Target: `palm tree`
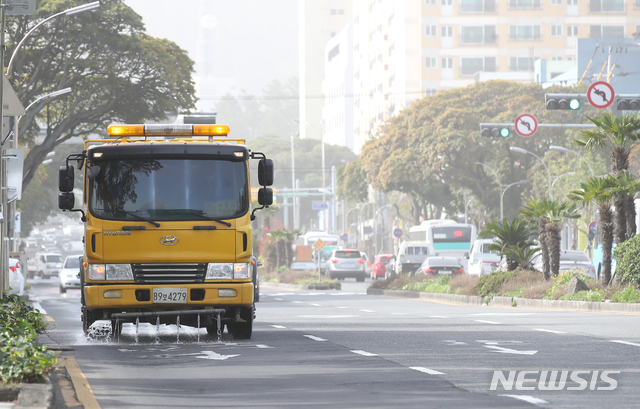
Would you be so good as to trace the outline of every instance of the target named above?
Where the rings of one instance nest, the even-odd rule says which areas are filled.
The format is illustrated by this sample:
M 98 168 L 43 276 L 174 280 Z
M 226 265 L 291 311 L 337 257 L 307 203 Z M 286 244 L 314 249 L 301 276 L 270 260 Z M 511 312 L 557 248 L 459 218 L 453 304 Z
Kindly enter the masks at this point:
M 521 212 L 521 215 L 532 222 L 537 222 L 540 247 L 543 266 L 543 273 L 546 281 L 552 276 L 557 276 L 559 272 L 559 261 L 561 249 L 561 235 L 562 223 L 567 219 L 575 219 L 581 216 L 577 214 L 575 205 L 566 202 L 547 199 L 542 199 L 538 201 L 531 200 Z
M 516 260 L 512 251 L 516 248 L 527 249 L 531 247 L 535 244 L 531 239 L 534 228 L 526 221 L 517 217 L 510 223 L 506 219 L 502 223 L 495 221 L 486 224 L 483 230 L 479 235 L 481 238 L 494 236 L 494 242 L 489 246 L 489 250 L 495 250 L 499 251 L 502 257 L 506 257 L 508 271 L 512 271 L 518 268 L 521 260 Z
M 626 221 L 626 229 L 625 240 L 635 236 L 637 227 L 635 221 L 636 217 L 635 202 L 635 196 L 640 190 L 640 179 L 635 178 L 630 172 L 623 170 L 617 174 L 617 177 L 615 178 L 616 186 L 615 190 L 623 196 Z
M 602 270 L 601 278 L 604 285 L 608 285 L 611 279 L 611 262 L 613 239 L 614 235 L 613 230 L 613 215 L 611 210 L 612 200 L 612 190 L 616 187 L 616 182 L 612 177 L 602 178 L 597 178 L 591 177 L 586 182 L 582 183 L 580 189 L 571 191 L 568 196 L 570 200 L 581 202 L 585 206 L 593 200 L 596 204 L 598 209 L 601 239 L 603 253 Z
M 531 260 L 537 255 L 541 248 L 535 247 L 507 247 L 504 251 L 504 255 L 512 260 L 517 263 L 519 269 L 533 269 L 531 266 Z
M 628 170 L 629 162 L 629 157 L 631 149 L 638 140 L 640 127 L 640 116 L 636 114 L 622 115 L 618 115 L 611 113 L 604 113 L 598 118 L 586 117 L 597 126 L 595 130 L 586 130 L 581 132 L 583 138 L 580 140 L 575 140 L 574 144 L 585 147 L 591 150 L 602 149 L 610 151 L 611 155 L 612 169 L 612 173 L 616 174 L 621 171 Z M 616 241 L 619 243 L 625 240 L 627 231 L 626 224 L 629 219 L 625 212 L 625 205 L 624 194 L 621 193 L 614 196 L 614 204 L 616 211 Z

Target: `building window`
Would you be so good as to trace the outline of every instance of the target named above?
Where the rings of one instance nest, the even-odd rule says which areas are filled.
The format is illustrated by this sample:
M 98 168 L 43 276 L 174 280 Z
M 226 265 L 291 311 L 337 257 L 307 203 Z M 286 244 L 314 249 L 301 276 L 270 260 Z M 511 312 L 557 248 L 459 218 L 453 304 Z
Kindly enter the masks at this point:
M 436 94 L 437 93 L 437 89 L 435 88 L 426 88 L 424 91 L 424 95 L 427 96 L 431 96 Z
M 541 0 L 509 0 L 509 8 L 516 9 L 522 9 L 541 8 Z
M 444 37 L 449 37 L 449 38 L 453 37 L 453 26 L 441 26 L 441 36 Z
M 562 0 L 551 0 L 551 5 L 562 5 Z
M 533 69 L 532 62 L 530 58 L 526 57 L 510 57 L 510 62 L 509 71 L 532 71 Z
M 436 25 L 429 25 L 425 26 L 425 36 L 429 37 L 436 36 L 437 34 L 437 30 Z
M 444 69 L 453 69 L 453 58 L 451 57 L 444 57 L 442 58 L 441 59 L 441 64 L 442 64 L 441 68 Z
M 578 6 L 578 0 L 567 0 L 567 5 L 570 6 Z
M 569 25 L 568 27 L 567 25 L 567 37 L 579 37 L 579 31 L 578 26 L 573 26 Z
M 344 9 L 331 9 L 330 12 L 331 15 L 344 15 Z
M 608 26 L 594 25 L 590 25 L 589 34 L 590 38 L 624 38 L 624 26 Z
M 551 59 L 551 61 L 562 61 L 563 59 L 563 57 L 561 56 L 552 56 Z
M 625 7 L 624 0 L 589 0 L 589 11 L 593 13 L 606 13 L 610 12 L 617 13 L 621 13 L 625 11 Z
M 634 3 L 634 8 L 636 9 L 640 8 L 640 0 L 634 0 L 633 5 Z
M 575 61 L 576 59 L 576 57 L 574 56 L 567 56 L 566 59 L 568 61 Z
M 474 75 L 478 72 L 497 72 L 496 57 L 476 57 L 468 58 L 462 57 L 460 61 L 461 66 L 460 73 L 461 76 L 469 76 Z
M 553 37 L 562 36 L 562 25 L 551 25 L 551 36 Z
M 509 26 L 509 40 L 516 40 L 520 41 L 525 40 L 540 40 L 541 38 L 539 25 L 531 26 L 515 26 L 511 25 L 513 26 Z
M 436 5 L 436 0 L 425 0 L 424 3 L 429 6 L 430 5 Z
M 497 37 L 496 30 L 496 26 L 462 26 L 461 29 L 460 44 L 495 44 Z
M 460 13 L 496 13 L 496 0 L 460 0 Z
M 452 4 L 453 0 L 441 0 L 441 5 L 444 6 L 452 6 Z
M 437 67 L 436 57 L 425 57 L 425 68 L 432 69 L 438 68 Z

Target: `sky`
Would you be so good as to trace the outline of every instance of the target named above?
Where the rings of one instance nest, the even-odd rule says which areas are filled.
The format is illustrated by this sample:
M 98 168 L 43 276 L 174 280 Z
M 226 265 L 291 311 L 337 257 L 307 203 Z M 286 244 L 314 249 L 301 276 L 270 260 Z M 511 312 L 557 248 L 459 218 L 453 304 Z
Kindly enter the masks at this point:
M 257 94 L 273 79 L 284 80 L 298 75 L 298 49 L 297 0 L 149 0 L 125 0 L 125 3 L 141 16 L 145 24 L 147 33 L 155 37 L 171 40 L 188 52 L 192 60 L 199 62 L 199 45 L 206 32 L 206 52 L 210 52 L 210 70 L 215 77 L 235 78 L 239 89 L 244 90 L 250 95 Z

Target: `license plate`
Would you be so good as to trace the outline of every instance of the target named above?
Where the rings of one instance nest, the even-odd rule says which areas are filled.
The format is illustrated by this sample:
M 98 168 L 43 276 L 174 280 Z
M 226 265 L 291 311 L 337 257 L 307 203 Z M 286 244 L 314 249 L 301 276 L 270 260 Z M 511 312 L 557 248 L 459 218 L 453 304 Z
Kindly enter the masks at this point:
M 441 269 L 440 274 L 451 274 L 451 271 L 447 270 L 442 270 Z
M 152 299 L 154 303 L 186 303 L 187 297 L 187 288 L 177 288 L 161 287 L 159 288 L 153 288 L 153 297 Z
M 353 263 L 345 263 L 341 266 L 344 268 L 351 268 L 355 267 L 355 264 Z

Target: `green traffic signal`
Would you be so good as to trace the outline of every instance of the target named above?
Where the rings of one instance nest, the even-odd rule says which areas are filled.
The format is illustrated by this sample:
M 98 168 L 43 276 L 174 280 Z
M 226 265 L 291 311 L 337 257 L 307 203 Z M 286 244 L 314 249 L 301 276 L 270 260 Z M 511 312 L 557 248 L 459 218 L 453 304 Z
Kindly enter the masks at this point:
M 569 108 L 572 110 L 576 110 L 580 109 L 580 101 L 577 99 L 571 99 L 569 102 Z
M 502 136 L 504 138 L 508 137 L 510 134 L 510 130 L 507 128 L 502 128 L 500 131 L 500 136 Z

